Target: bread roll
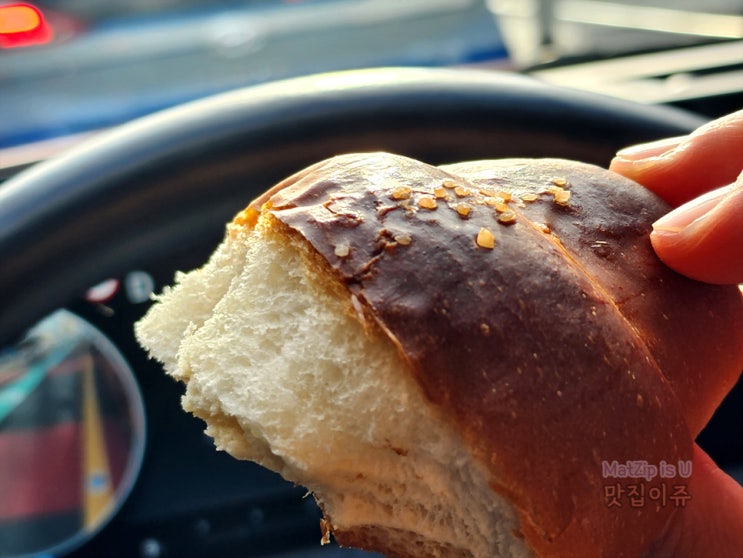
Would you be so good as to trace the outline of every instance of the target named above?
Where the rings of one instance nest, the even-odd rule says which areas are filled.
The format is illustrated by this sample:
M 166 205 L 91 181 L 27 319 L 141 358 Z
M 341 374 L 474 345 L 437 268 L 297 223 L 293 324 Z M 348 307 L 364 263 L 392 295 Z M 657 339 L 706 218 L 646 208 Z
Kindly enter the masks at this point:
M 395 155 L 379 153 L 340 156 L 317 164 L 282 182 L 235 217 L 217 251 L 203 268 L 178 276 L 136 328 L 138 339 L 186 388 L 182 406 L 204 420 L 218 447 L 239 458 L 253 460 L 312 490 L 324 513 L 325 524 L 341 544 L 377 550 L 391 557 L 638 557 L 661 534 L 677 506 L 648 500 L 641 508 L 608 503 L 606 486 L 638 484 L 638 478 L 607 478 L 606 463 L 680 463 L 691 459 L 693 440 L 743 368 L 743 305 L 737 288 L 698 284 L 669 270 L 654 256 L 648 238 L 651 223 L 668 210 L 662 201 L 633 182 L 591 165 L 555 159 L 483 161 L 436 167 Z M 642 480 L 648 489 L 660 479 Z

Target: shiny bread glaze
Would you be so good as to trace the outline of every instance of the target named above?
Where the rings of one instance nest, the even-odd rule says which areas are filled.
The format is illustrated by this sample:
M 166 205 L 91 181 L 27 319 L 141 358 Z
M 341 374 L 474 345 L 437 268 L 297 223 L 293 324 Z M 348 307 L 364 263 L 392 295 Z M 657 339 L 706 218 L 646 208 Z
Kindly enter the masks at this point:
M 674 505 L 608 506 L 605 487 L 618 482 L 624 489 L 638 479 L 606 479 L 602 463 L 644 460 L 651 464 L 691 460 L 692 440 L 722 396 L 713 389 L 705 391 L 702 365 L 734 378 L 741 351 L 733 334 L 720 334 L 719 319 L 741 320 L 740 297 L 736 289 L 701 285 L 671 272 L 653 255 L 647 236 L 653 221 L 669 209 L 641 186 L 597 167 L 563 160 L 512 160 L 473 162 L 439 168 L 399 156 L 379 153 L 340 156 L 317 164 L 280 184 L 238 216 L 236 223 L 250 226 L 259 210 L 271 214 L 297 242 L 308 243 L 347 292 L 361 319 L 371 319 L 387 333 L 430 400 L 450 415 L 474 453 L 492 472 L 492 489 L 509 498 L 520 515 L 521 533 L 538 556 L 637 556 L 660 534 L 674 510 Z

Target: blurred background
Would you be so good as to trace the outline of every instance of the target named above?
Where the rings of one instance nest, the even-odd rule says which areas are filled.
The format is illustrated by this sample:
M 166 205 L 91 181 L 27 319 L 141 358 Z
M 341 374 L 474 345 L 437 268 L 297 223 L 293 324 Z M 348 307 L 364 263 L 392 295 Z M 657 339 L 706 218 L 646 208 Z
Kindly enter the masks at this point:
M 482 66 L 498 70 L 534 73 L 541 79 L 653 103 L 676 103 L 709 113 L 739 106 L 743 77 L 743 22 L 743 3 L 739 0 L 408 0 L 404 3 L 391 0 L 39 0 L 29 3 L 0 1 L 0 149 L 104 128 L 171 105 L 235 87 L 323 71 L 376 66 Z M 0 153 L 0 167 L 16 160 L 17 152 Z M 586 63 L 622 58 L 608 65 Z M 569 64 L 570 71 L 557 70 Z
M 230 89 L 321 72 L 383 66 L 477 68 L 484 71 L 525 74 L 545 82 L 654 105 L 682 106 L 710 119 L 743 107 L 743 0 L 34 0 L 26 2 L 0 0 L 0 182 L 112 127 L 153 112 Z M 180 410 L 180 390 L 134 343 L 131 324 L 143 314 L 152 293 L 171 281 L 176 260 L 144 264 L 94 286 L 35 326 L 20 344 L 0 349 L 0 558 L 98 557 L 307 556 L 364 555 L 332 548 L 319 549 L 318 509 L 302 488 L 287 485 L 275 474 L 216 452 L 201 423 Z M 741 385 L 716 418 L 719 433 L 704 440 L 720 464 L 743 482 L 743 390 Z M 37 268 L 41 276 L 50 267 L 45 259 Z

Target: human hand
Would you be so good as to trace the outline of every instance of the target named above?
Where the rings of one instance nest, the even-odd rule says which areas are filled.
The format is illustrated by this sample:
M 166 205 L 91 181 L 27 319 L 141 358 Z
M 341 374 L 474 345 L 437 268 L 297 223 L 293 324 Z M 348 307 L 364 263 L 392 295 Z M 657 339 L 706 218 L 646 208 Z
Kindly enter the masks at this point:
M 655 223 L 651 241 L 659 257 L 673 269 L 692 278 L 707 282 L 732 284 L 743 283 L 743 172 L 743 110 L 706 124 L 690 135 L 631 147 L 620 151 L 611 163 L 610 169 L 633 179 L 653 191 L 677 209 Z
M 690 135 L 632 147 L 619 152 L 609 168 L 648 187 L 676 208 L 655 223 L 651 241 L 659 257 L 674 269 L 690 277 L 707 282 L 736 284 L 743 282 L 743 138 L 743 111 L 739 111 L 702 127 Z M 676 514 L 663 538 L 650 551 L 648 558 L 735 557 L 743 555 L 743 487 L 727 475 L 697 446 L 694 455 L 692 476 L 689 480 L 688 492 L 692 497 L 687 506 Z

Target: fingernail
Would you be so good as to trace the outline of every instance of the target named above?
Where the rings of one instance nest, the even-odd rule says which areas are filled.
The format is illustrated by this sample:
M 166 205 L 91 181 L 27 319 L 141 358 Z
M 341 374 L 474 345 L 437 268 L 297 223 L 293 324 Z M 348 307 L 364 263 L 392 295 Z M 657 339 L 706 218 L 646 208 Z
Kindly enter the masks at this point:
M 662 155 L 678 147 L 686 138 L 686 136 L 677 136 L 646 143 L 629 146 L 618 151 L 616 155 L 618 158 L 630 161 L 637 161 Z
M 659 219 L 652 225 L 654 233 L 679 233 L 691 225 L 700 221 L 726 197 L 733 191 L 734 186 L 728 185 L 711 191 L 680 206 Z

